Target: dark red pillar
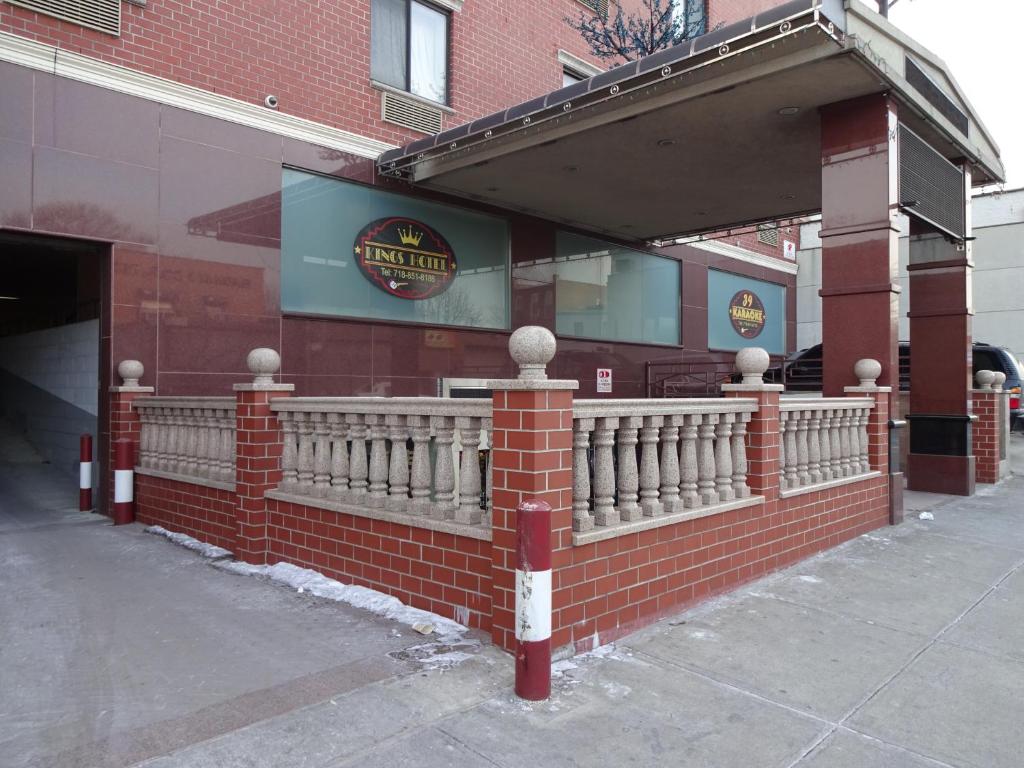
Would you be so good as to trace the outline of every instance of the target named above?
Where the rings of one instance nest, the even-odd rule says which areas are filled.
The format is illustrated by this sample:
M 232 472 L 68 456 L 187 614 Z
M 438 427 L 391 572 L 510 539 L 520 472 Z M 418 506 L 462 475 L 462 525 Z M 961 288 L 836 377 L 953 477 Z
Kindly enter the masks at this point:
M 975 487 L 975 459 L 972 443 L 971 399 L 973 386 L 972 345 L 972 264 L 970 236 L 970 170 L 964 167 L 966 240 L 955 240 L 912 218 L 909 249 L 911 372 L 910 411 L 907 417 L 910 424 L 910 450 L 907 463 L 908 487 L 913 490 L 964 495 L 973 495 Z
M 898 390 L 898 238 L 897 113 L 895 104 L 886 95 L 873 95 L 826 106 L 821 111 L 822 189 L 822 266 L 823 388 L 825 396 L 843 396 L 845 387 L 857 384 L 853 365 L 862 358 L 879 360 L 883 369 L 877 384 Z

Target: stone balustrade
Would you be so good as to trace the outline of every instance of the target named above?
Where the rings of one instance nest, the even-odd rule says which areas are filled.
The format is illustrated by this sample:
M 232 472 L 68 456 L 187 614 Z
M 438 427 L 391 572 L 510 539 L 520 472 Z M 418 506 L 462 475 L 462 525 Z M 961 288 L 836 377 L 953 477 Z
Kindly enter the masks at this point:
M 284 398 L 272 401 L 271 407 L 280 421 L 284 437 L 280 493 L 409 515 L 469 526 L 490 527 L 491 467 L 489 450 L 486 469 L 481 472 L 480 445 L 490 446 L 492 406 L 490 400 L 466 400 L 443 398 L 356 398 Z
M 746 434 L 748 424 L 757 407 L 753 398 L 715 399 L 576 400 L 573 409 L 573 530 L 579 532 L 652 518 L 691 512 L 750 497 L 747 481 Z
M 780 404 L 780 490 L 790 491 L 827 482 L 852 478 L 871 473 L 869 458 L 868 425 L 874 400 L 868 397 L 814 398 L 784 398 Z
M 236 422 L 235 397 L 154 397 L 141 397 L 132 402 L 132 408 L 138 412 L 141 425 L 139 448 L 138 469 L 144 473 L 169 475 L 179 479 L 193 480 L 205 484 L 229 485 L 233 491 L 235 478 L 235 438 Z

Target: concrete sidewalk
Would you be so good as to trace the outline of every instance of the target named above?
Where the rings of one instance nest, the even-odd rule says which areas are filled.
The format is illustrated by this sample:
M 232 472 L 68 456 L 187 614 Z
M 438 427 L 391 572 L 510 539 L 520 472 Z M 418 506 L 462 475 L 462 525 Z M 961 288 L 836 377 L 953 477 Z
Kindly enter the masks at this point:
M 24 585 L 18 573 L 44 578 L 54 565 L 3 568 L 2 610 L 18 627 L 0 629 L 0 764 L 14 756 L 53 738 L 62 746 L 38 765 L 144 765 L 150 768 L 405 766 L 705 766 L 709 768 L 923 768 L 927 766 L 1020 767 L 1024 744 L 1024 481 L 1016 477 L 969 499 L 908 494 L 909 510 L 931 510 L 933 522 L 912 516 L 899 528 L 883 529 L 624 639 L 613 648 L 558 664 L 552 700 L 528 705 L 511 696 L 511 659 L 489 646 L 449 669 L 418 667 L 407 637 L 393 638 L 388 623 L 253 579 L 224 574 L 192 554 L 136 530 L 74 524 L 0 535 L 0 559 L 66 557 L 86 543 L 97 562 L 79 565 L 91 584 Z M 55 675 L 75 652 L 94 655 L 90 676 Z M 139 561 L 158 576 L 118 586 L 114 572 Z M 82 532 L 73 546 L 44 543 L 54 530 Z M 107 622 L 82 618 L 101 604 Z M 129 622 L 124 611 L 146 611 L 143 618 Z M 1013 436 L 1018 462 L 1024 438 Z M 34 550 L 13 539 L 34 539 Z M 148 609 L 134 595 L 145 592 Z M 32 597 L 11 598 L 26 588 Z

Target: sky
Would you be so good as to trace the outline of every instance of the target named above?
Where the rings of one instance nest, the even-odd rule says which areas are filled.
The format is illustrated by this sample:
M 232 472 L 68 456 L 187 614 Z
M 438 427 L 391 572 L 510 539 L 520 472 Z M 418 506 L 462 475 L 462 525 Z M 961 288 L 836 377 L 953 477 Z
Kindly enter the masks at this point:
M 1024 187 L 1024 47 L 1021 43 L 1020 31 L 1024 26 L 1024 0 L 898 0 L 890 10 L 890 21 L 944 60 L 997 144 L 1007 173 L 1007 189 Z

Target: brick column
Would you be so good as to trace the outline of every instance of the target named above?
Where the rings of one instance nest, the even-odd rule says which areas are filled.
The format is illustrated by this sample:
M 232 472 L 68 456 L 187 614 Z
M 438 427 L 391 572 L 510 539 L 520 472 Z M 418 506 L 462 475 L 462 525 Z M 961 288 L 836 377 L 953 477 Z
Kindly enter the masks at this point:
M 265 564 L 267 549 L 267 510 L 265 493 L 278 486 L 281 478 L 281 459 L 283 447 L 283 435 L 277 416 L 269 409 L 273 398 L 289 397 L 295 385 L 275 383 L 272 376 L 280 368 L 280 356 L 273 349 L 259 348 L 251 351 L 247 358 L 247 364 L 254 377 L 253 383 L 235 385 L 236 401 L 236 535 L 235 556 L 241 561 L 254 564 Z
M 852 397 L 870 397 L 875 401 L 868 423 L 868 448 L 870 470 L 880 472 L 889 478 L 888 489 L 889 495 L 890 525 L 902 524 L 904 518 L 903 497 L 903 472 L 890 472 L 890 437 L 889 426 L 891 407 L 892 387 L 877 386 L 876 382 L 882 371 L 882 366 L 878 361 L 871 359 L 861 359 L 854 365 L 854 373 L 860 381 L 860 385 L 844 388 L 845 393 Z
M 141 431 L 141 421 L 137 413 L 132 407 L 132 401 L 141 396 L 153 395 L 154 387 L 138 385 L 145 371 L 141 362 L 134 360 L 125 360 L 118 364 L 117 371 L 123 382 L 121 386 L 111 386 L 109 392 L 109 438 L 105 465 L 100 468 L 106 477 L 105 485 L 107 492 L 101 511 L 108 515 L 112 515 L 113 503 L 113 476 L 115 443 L 121 439 L 130 439 L 133 444 L 133 455 L 137 460 L 139 442 Z
M 992 388 L 995 377 L 993 371 L 981 370 L 974 376 L 978 387 L 972 391 L 973 414 L 976 420 L 973 426 L 972 439 L 975 458 L 975 478 L 978 483 L 997 483 L 1000 478 L 1001 437 L 1000 426 L 1002 392 Z
M 557 342 L 549 330 L 535 326 L 526 326 L 513 333 L 509 342 L 510 353 L 520 367 L 519 379 L 488 382 L 493 393 L 492 592 L 492 641 L 508 651 L 515 648 L 516 509 L 522 501 L 532 499 L 546 501 L 552 507 L 552 570 L 556 573 L 570 561 L 572 544 L 572 417 L 573 391 L 578 388 L 578 382 L 547 379 L 544 366 L 554 357 Z M 552 648 L 569 643 L 569 629 L 553 627 Z M 553 610 L 559 610 L 557 574 Z
M 753 415 L 748 427 L 747 459 L 748 465 L 747 482 L 752 494 L 764 496 L 766 501 L 766 514 L 774 513 L 780 490 L 779 476 L 780 464 L 779 404 L 783 385 L 764 384 L 762 376 L 769 366 L 770 358 L 766 350 L 755 347 L 741 349 L 736 355 L 736 370 L 743 374 L 743 383 L 721 385 L 726 397 L 739 398 L 753 398 L 757 400 L 759 410 Z

